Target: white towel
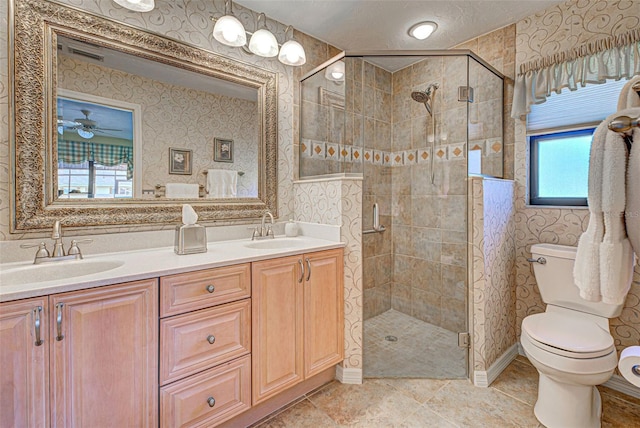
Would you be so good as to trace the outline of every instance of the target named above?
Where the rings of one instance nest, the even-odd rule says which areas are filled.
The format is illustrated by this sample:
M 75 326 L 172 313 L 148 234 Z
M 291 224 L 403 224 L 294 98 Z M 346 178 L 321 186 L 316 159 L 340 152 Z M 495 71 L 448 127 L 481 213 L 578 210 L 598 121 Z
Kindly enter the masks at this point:
M 624 110 L 624 109 L 636 107 L 640 107 L 640 96 L 632 88 L 633 84 L 640 82 L 640 76 L 635 76 L 626 83 L 621 91 L 618 102 L 617 111 Z
M 608 125 L 615 117 L 623 115 L 635 117 L 640 113 L 640 109 L 634 108 L 616 112 L 605 119 L 597 128 L 593 138 L 590 156 L 588 193 L 590 216 L 587 230 L 580 236 L 574 269 L 574 280 L 580 291 L 580 297 L 590 301 L 602 301 L 611 304 L 619 304 L 624 302 L 631 284 L 635 262 L 632 248 L 626 232 L 624 217 L 626 198 L 627 153 L 622 134 L 608 130 Z
M 165 190 L 165 198 L 190 198 L 199 198 L 199 184 L 177 183 L 166 183 Z
M 629 159 L 627 175 L 627 195 L 626 193 L 627 202 L 625 210 L 625 218 L 628 238 L 637 256 L 640 257 L 640 129 L 635 129 L 633 135 L 633 143 Z M 636 109 L 639 113 L 640 109 Z
M 597 127 L 592 140 L 590 152 L 588 184 L 588 195 L 590 218 L 586 231 L 580 236 L 574 266 L 574 281 L 580 292 L 580 296 L 585 300 L 597 302 L 601 300 L 600 287 L 600 245 L 604 236 L 604 222 L 602 210 L 602 174 L 604 158 L 604 148 L 607 131 L 607 126 L 604 121 Z
M 208 198 L 227 198 L 236 197 L 237 193 L 237 171 L 233 170 L 209 169 L 207 173 L 206 189 Z
M 626 234 L 624 215 L 626 201 L 625 188 L 627 160 L 627 149 L 621 133 L 609 131 L 606 136 L 604 154 L 602 192 L 602 210 L 604 214 L 605 233 L 600 248 L 600 290 L 603 302 L 610 304 L 623 304 L 632 281 L 633 269 L 635 262 L 632 249 Z

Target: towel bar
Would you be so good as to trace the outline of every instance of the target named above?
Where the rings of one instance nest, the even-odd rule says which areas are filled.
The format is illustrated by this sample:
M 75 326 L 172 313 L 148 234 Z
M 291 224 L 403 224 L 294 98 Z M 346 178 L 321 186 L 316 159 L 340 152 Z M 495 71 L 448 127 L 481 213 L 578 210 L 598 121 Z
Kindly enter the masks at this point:
M 164 185 L 157 184 L 154 186 L 155 190 L 154 194 L 156 198 L 164 197 L 166 192 L 166 186 Z M 204 191 L 205 187 L 204 185 L 200 184 L 199 187 L 199 198 L 203 198 L 206 196 Z
M 243 171 L 237 171 L 238 175 L 241 176 L 245 175 L 245 172 Z M 204 170 L 203 172 L 202 170 L 202 174 L 206 175 L 208 174 L 208 170 Z
M 613 131 L 620 133 L 626 132 L 630 130 L 635 127 L 640 127 L 640 117 L 633 118 L 626 116 L 618 116 L 609 123 L 608 128 Z

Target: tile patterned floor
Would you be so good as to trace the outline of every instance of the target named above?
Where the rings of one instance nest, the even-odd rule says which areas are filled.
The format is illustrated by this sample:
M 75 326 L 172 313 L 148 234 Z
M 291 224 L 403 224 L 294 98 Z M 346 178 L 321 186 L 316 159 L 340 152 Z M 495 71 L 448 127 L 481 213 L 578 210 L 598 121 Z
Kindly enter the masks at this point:
M 395 310 L 390 310 L 364 321 L 364 378 L 393 378 L 397 377 L 408 378 L 456 379 L 466 378 L 466 349 L 457 346 L 457 333 L 452 332 L 417 319 Z M 394 342 L 384 340 L 387 335 L 394 335 L 398 340 Z
M 537 373 L 525 357 L 517 357 L 489 388 L 476 388 L 466 380 L 421 379 L 366 379 L 362 385 L 345 385 L 333 382 L 307 395 L 295 404 L 258 425 L 259 428 L 288 428 L 361 427 L 365 428 L 410 427 L 422 428 L 427 427 L 541 427 L 533 413 L 533 405 L 536 399 L 537 383 Z M 633 398 L 606 388 L 600 388 L 604 411 L 602 428 L 623 428 L 640 427 L 640 399 Z

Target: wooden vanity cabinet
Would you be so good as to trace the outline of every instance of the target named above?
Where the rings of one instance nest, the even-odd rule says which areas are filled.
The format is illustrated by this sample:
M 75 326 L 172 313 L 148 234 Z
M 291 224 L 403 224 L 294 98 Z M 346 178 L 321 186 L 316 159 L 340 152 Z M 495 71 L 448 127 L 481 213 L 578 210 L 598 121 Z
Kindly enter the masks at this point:
M 157 427 L 158 391 L 158 288 L 157 278 L 140 281 L 50 296 L 50 315 L 49 332 L 51 351 L 50 361 L 51 371 L 51 425 L 63 427 L 87 427 L 126 426 Z
M 47 327 L 48 297 L 41 297 L 0 304 L 0 427 L 49 427 L 49 377 L 48 362 L 49 344 Z
M 160 277 L 161 313 L 160 334 L 160 427 L 214 427 L 251 408 L 251 265 L 247 263 Z
M 335 249 L 257 262 L 252 264 L 252 287 L 253 291 L 252 318 L 252 389 L 253 405 L 260 403 L 343 360 L 343 249 Z
M 157 427 L 158 391 L 158 288 L 156 279 L 147 280 L 52 295 L 47 297 L 0 304 L 0 361 L 2 372 L 0 379 L 0 427 L 130 426 Z M 40 315 L 40 332 L 43 343 L 36 347 L 35 314 Z

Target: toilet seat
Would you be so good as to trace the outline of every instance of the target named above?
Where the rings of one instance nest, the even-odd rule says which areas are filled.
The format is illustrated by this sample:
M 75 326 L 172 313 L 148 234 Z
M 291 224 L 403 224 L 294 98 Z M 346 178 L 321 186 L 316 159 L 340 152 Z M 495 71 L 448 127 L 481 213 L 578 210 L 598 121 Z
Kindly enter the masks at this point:
M 611 334 L 593 321 L 571 317 L 560 313 L 547 312 L 528 316 L 524 319 L 522 325 L 522 334 L 527 336 L 532 345 L 553 354 L 576 359 L 585 359 L 602 357 L 613 352 L 615 348 Z

